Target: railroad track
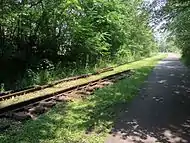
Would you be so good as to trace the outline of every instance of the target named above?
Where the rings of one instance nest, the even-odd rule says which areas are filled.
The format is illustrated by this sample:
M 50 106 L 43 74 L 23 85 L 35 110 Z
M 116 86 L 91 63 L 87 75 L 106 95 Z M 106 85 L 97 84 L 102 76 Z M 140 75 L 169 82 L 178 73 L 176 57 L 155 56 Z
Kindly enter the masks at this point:
M 21 102 L 12 104 L 8 106 L 1 108 L 0 109 L 0 117 L 4 118 L 10 118 L 18 120 L 22 120 L 31 119 L 29 118 L 35 119 L 38 115 L 42 114 L 47 111 L 55 105 L 60 102 L 63 102 L 70 101 L 76 98 L 82 98 L 93 93 L 95 89 L 102 88 L 105 86 L 112 84 L 117 81 L 127 77 L 131 75 L 133 71 L 129 70 L 125 71 L 121 72 L 98 79 L 94 80 L 90 82 L 80 84 L 76 85 L 70 87 L 57 92 L 48 94 L 31 99 Z
M 14 97 L 23 95 L 28 94 L 28 93 L 37 91 L 47 88 L 52 87 L 58 84 L 65 82 L 67 82 L 83 78 L 89 77 L 93 75 L 97 75 L 105 72 L 112 71 L 113 69 L 113 67 L 107 67 L 109 68 L 104 68 L 97 71 L 95 73 L 85 74 L 78 76 L 77 76 L 66 78 L 59 80 L 53 82 L 46 85 L 40 86 L 35 86 L 26 88 L 20 91 L 9 91 L 1 93 L 0 94 L 0 101 L 6 100 L 11 98 L 15 98 Z

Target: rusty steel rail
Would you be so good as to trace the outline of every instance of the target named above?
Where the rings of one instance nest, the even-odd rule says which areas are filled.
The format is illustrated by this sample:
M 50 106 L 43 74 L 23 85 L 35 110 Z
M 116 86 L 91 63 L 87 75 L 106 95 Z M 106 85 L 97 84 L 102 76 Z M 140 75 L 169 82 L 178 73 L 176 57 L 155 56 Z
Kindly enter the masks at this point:
M 90 82 L 76 85 L 70 87 L 59 91 L 57 92 L 52 93 L 43 95 L 35 98 L 24 101 L 17 103 L 12 104 L 1 108 L 0 106 L 0 114 L 2 114 L 6 112 L 14 110 L 22 107 L 31 104 L 47 99 L 51 97 L 53 97 L 64 93 L 78 88 L 89 84 L 89 83 L 93 83 L 104 79 L 114 78 L 113 77 L 123 74 L 126 74 L 130 76 L 131 74 L 129 73 L 132 73 L 131 70 L 126 70 L 115 74 L 109 75 L 105 77 L 98 79 L 95 80 Z
M 53 87 L 53 86 L 63 82 L 66 82 L 75 80 L 88 77 L 93 75 L 97 75 L 105 72 L 112 71 L 113 69 L 113 67 L 107 67 L 109 68 L 105 68 L 101 69 L 94 73 L 79 75 L 81 76 L 77 76 L 66 78 L 59 80 L 53 82 L 49 84 L 40 86 L 35 86 L 27 88 L 25 88 L 24 90 L 13 92 L 14 91 L 3 92 L 5 93 L 0 93 L 0 101 L 6 100 L 16 96 L 20 96 L 28 93 L 38 91 L 46 88 Z

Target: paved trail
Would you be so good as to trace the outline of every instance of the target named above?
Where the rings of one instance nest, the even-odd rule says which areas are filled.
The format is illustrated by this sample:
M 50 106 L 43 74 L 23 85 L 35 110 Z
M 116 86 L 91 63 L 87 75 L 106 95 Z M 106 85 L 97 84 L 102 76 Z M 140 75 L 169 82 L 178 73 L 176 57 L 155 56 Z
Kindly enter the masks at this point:
M 128 105 L 124 108 L 124 112 L 120 113 L 117 119 L 114 124 L 114 127 L 110 136 L 106 139 L 105 143 L 152 143 L 156 142 L 167 143 L 190 143 L 190 72 L 179 60 L 176 56 L 169 55 L 165 60 L 161 61 L 148 78 L 138 96 Z

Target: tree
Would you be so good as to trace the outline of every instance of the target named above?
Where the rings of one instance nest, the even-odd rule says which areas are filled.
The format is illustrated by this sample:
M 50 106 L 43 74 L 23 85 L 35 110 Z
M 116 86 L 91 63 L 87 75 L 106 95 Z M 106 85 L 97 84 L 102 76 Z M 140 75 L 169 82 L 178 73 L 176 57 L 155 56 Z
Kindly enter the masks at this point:
M 159 11 L 160 15 L 156 15 L 157 18 L 163 20 L 163 18 L 166 22 L 166 25 L 164 25 L 164 28 L 171 32 L 171 37 L 173 37 L 174 41 L 176 46 L 182 50 L 182 54 L 185 59 L 189 61 L 190 61 L 190 39 L 190 21 L 189 23 L 190 17 L 190 9 L 189 11 L 190 5 L 190 0 L 169 0 L 165 2 L 165 3 Z
M 125 56 L 126 59 L 132 57 L 137 57 L 149 55 L 157 49 L 152 35 L 152 31 L 148 24 L 149 22 L 149 15 L 146 10 L 142 8 L 142 0 L 131 0 L 127 1 L 119 0 L 31 0 L 22 0 L 18 1 L 12 0 L 4 0 L 0 7 L 1 14 L 0 21 L 0 37 L 1 41 L 0 46 L 0 63 L 4 68 L 0 72 L 2 82 L 14 79 L 21 75 L 25 75 L 26 71 L 30 69 L 34 72 L 39 72 L 39 70 L 45 70 L 56 66 L 61 63 L 62 67 L 74 66 L 77 68 L 83 68 L 88 63 L 89 66 L 93 66 L 101 60 L 113 60 L 121 56 Z

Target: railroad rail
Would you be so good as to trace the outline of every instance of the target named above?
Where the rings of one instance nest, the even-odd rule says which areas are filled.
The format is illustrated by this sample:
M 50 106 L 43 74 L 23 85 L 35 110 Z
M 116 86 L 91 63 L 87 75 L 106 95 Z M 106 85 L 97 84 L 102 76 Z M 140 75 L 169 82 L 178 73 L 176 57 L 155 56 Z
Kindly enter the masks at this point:
M 104 68 L 97 71 L 95 73 L 85 74 L 78 76 L 77 76 L 66 78 L 59 80 L 53 82 L 46 85 L 38 86 L 29 87 L 19 91 L 9 91 L 1 93 L 0 94 L 0 101 L 6 100 L 12 98 L 16 96 L 19 96 L 24 95 L 28 93 L 38 91 L 46 88 L 53 87 L 55 85 L 59 84 L 63 82 L 68 82 L 70 81 L 79 79 L 88 77 L 93 75 L 97 75 L 105 72 L 112 71 L 113 69 L 113 67 L 107 67 L 109 68 Z
M 75 85 L 69 87 L 59 91 L 52 93 L 47 94 L 31 99 L 16 103 L 0 108 L 0 117 L 5 117 L 12 118 L 20 120 L 31 118 L 35 118 L 38 114 L 42 114 L 43 113 L 52 107 L 57 103 L 60 102 L 64 102 L 73 98 L 75 98 L 91 94 L 92 93 L 97 89 L 113 83 L 126 77 L 131 75 L 133 71 L 129 70 L 126 70 L 121 72 L 113 74 L 88 82 Z

